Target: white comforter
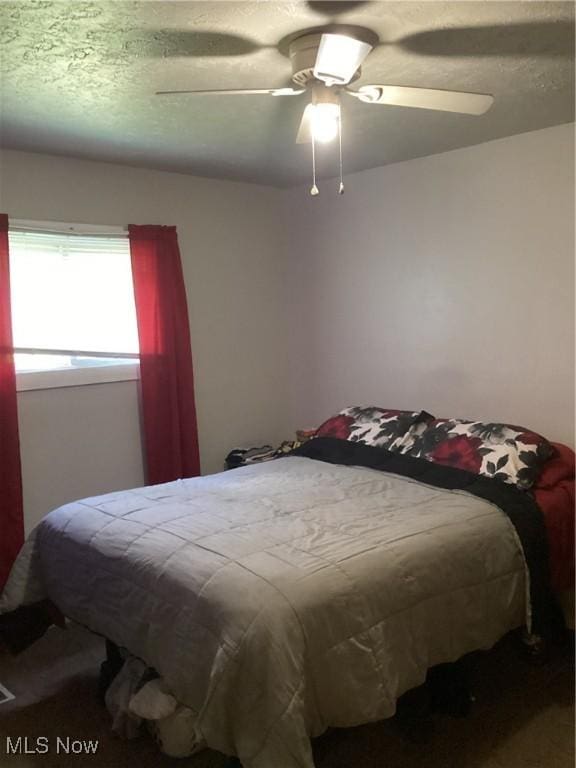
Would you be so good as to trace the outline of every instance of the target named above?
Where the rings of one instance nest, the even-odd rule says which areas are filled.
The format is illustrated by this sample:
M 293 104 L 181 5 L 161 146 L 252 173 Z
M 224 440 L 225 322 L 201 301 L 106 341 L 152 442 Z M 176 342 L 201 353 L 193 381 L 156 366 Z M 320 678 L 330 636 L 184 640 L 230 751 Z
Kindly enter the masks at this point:
M 63 506 L 46 517 L 20 556 L 0 605 L 2 611 L 45 593 L 68 616 L 125 647 L 156 669 L 178 700 L 197 713 L 196 729 L 210 747 L 240 758 L 245 768 L 312 768 L 310 738 L 331 726 L 349 726 L 392 716 L 398 695 L 423 682 L 429 666 L 453 660 L 472 650 L 489 647 L 510 629 L 523 623 L 526 606 L 526 575 L 524 559 L 513 526 L 499 509 L 464 492 L 441 490 L 416 481 L 364 468 L 337 466 L 305 458 L 290 457 L 225 473 L 91 498 Z

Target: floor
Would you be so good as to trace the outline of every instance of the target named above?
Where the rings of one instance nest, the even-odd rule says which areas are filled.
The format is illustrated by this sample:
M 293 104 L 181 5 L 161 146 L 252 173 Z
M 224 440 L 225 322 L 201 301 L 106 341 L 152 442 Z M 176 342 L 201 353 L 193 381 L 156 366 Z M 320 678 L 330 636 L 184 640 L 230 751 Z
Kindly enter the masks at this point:
M 380 723 L 347 730 L 333 730 L 314 742 L 316 768 L 452 768 L 574 768 L 574 669 L 572 641 L 554 647 L 548 662 L 540 667 L 529 663 L 519 653 L 516 643 L 507 637 L 489 653 L 476 654 L 466 660 L 475 698 L 471 714 L 462 720 L 439 715 L 425 721 L 397 717 Z M 229 762 L 221 755 L 207 751 L 188 759 L 176 760 L 162 756 L 147 735 L 127 743 L 110 732 L 107 712 L 99 703 L 96 693 L 99 665 L 103 657 L 103 642 L 77 626 L 63 631 L 55 628 L 25 653 L 15 658 L 0 650 L 0 682 L 15 694 L 15 700 L 0 704 L 0 764 L 17 768 L 59 768 L 76 765 L 151 768 L 225 768 Z M 78 740 L 98 739 L 98 747 L 95 756 L 55 754 L 56 737 Z M 28 736 L 29 754 L 7 755 L 7 736 L 13 744 L 17 736 Z M 39 736 L 48 737 L 48 754 L 31 753 Z

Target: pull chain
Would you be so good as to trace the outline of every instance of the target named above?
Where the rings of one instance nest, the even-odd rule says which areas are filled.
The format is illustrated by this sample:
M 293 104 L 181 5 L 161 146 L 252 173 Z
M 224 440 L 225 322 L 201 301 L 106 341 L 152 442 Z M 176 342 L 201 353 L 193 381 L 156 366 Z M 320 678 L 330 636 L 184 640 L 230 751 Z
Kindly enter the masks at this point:
M 309 193 L 313 196 L 317 196 L 319 194 L 319 190 L 316 184 L 316 163 L 315 140 L 314 131 L 312 127 L 311 134 L 312 142 L 312 163 L 313 179 L 313 183 Z
M 343 174 L 342 145 L 342 127 L 341 108 L 340 110 L 338 120 L 338 128 L 339 150 L 339 173 L 340 179 L 338 191 L 339 196 L 344 194 Z

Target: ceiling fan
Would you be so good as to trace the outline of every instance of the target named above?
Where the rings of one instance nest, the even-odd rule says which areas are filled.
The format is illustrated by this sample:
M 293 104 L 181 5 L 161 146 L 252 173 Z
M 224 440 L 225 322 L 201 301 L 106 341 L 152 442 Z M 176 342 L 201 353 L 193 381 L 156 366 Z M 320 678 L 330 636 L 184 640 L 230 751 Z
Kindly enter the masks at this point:
M 371 30 L 331 27 L 329 32 L 308 33 L 295 37 L 289 47 L 294 87 L 257 89 L 193 90 L 157 91 L 159 96 L 174 95 L 267 95 L 275 97 L 295 97 L 308 93 L 311 99 L 304 110 L 297 137 L 297 143 L 312 142 L 313 178 L 311 194 L 318 195 L 315 174 L 315 142 L 327 142 L 339 137 L 340 161 L 340 182 L 339 193 L 343 193 L 341 147 L 341 119 L 340 100 L 342 94 L 368 104 L 411 107 L 481 116 L 490 108 L 494 100 L 493 96 L 486 94 L 393 85 L 367 84 L 354 89 L 348 86 L 360 78 L 362 65 L 378 40 Z

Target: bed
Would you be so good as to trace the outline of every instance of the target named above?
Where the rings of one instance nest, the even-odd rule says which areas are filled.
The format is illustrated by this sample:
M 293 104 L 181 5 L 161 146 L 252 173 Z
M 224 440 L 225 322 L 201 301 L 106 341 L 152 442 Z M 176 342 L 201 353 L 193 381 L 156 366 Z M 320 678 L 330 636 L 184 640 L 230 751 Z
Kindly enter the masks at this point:
M 239 758 L 244 768 L 314 768 L 310 740 L 328 728 L 352 726 L 393 716 L 398 696 L 423 682 L 431 666 L 452 661 L 471 651 L 489 648 L 509 631 L 519 626 L 545 625 L 553 608 L 547 580 L 544 522 L 532 495 L 499 481 L 378 446 L 322 434 L 284 458 L 215 475 L 104 495 L 68 504 L 48 515 L 29 538 L 14 568 L 0 605 L 3 612 L 48 597 L 66 616 L 100 634 L 157 672 L 164 689 L 187 711 L 191 751 L 204 745 Z

